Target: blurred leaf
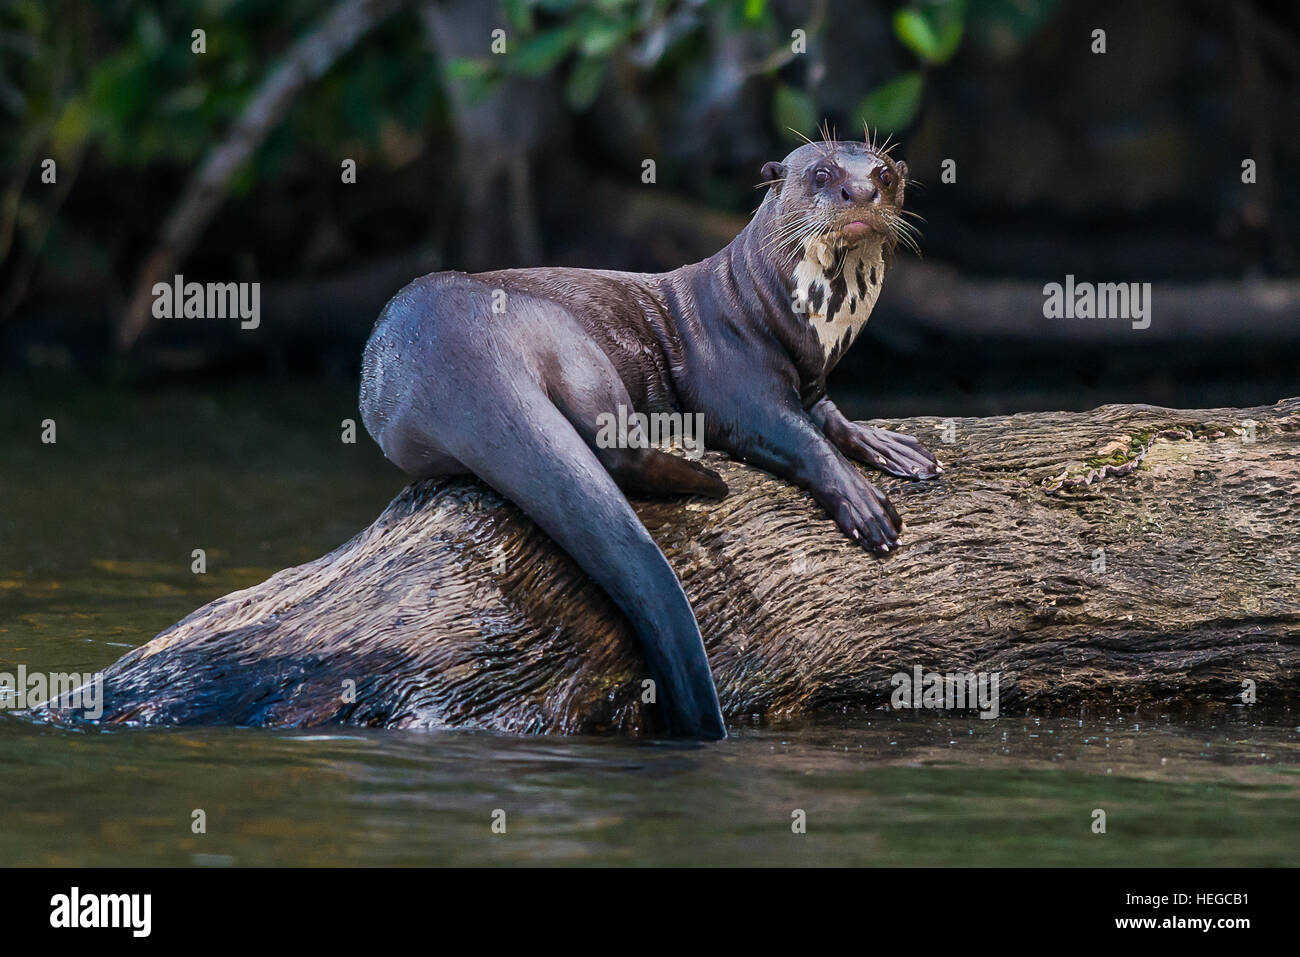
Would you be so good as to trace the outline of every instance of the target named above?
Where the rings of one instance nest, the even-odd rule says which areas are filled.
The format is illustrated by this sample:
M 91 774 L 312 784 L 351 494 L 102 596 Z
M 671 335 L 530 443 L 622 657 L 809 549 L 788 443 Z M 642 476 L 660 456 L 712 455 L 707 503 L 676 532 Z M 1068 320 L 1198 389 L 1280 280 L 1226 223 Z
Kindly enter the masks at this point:
M 607 55 L 619 46 L 625 39 L 629 31 L 629 27 L 615 23 L 597 21 L 592 24 L 590 28 L 584 29 L 580 48 L 585 55 L 594 57 Z
M 542 32 L 526 39 L 514 57 L 508 57 L 510 66 L 516 71 L 528 75 L 538 75 L 550 71 L 573 50 L 580 38 L 579 26 L 575 23 Z
M 447 62 L 447 74 L 453 84 L 457 86 L 468 102 L 473 103 L 481 102 L 494 86 L 499 76 L 494 69 L 493 58 L 458 58 Z
M 964 0 L 948 0 L 948 2 L 931 2 L 898 10 L 894 15 L 893 26 L 898 39 L 919 58 L 928 64 L 940 65 L 948 61 L 957 50 L 963 34 Z
M 584 56 L 573 69 L 566 84 L 566 98 L 571 108 L 576 111 L 586 110 L 594 101 L 599 93 L 604 75 L 606 61 L 596 56 Z
M 938 40 L 926 18 L 915 8 L 903 8 L 895 13 L 893 23 L 895 32 L 901 42 L 923 60 L 931 60 L 938 48 Z
M 773 122 L 780 135 L 789 140 L 801 140 L 796 131 L 808 132 L 815 128 L 818 122 L 817 109 L 814 100 L 807 92 L 799 90 L 782 83 L 777 84 L 773 99 Z
M 192 112 L 201 108 L 207 97 L 207 89 L 202 85 L 195 82 L 179 87 L 168 93 L 159 100 L 158 107 L 160 115 L 167 115 Z
M 463 79 L 480 78 L 491 72 L 492 66 L 486 59 L 457 58 L 449 61 L 446 68 L 449 76 L 454 79 Z
M 51 147 L 56 156 L 62 158 L 74 153 L 88 137 L 90 130 L 90 113 L 87 102 L 80 96 L 67 101 L 51 132 Z
M 902 75 L 871 92 L 859 103 L 856 113 L 869 127 L 892 132 L 899 130 L 911 123 L 917 113 L 923 88 L 923 77 L 920 71 L 913 71 Z
M 972 40 L 997 56 L 1006 57 L 1012 56 L 1035 34 L 1043 27 L 1059 4 L 1059 0 L 976 0 L 970 7 L 968 27 Z
M 512 28 L 522 31 L 528 31 L 532 29 L 532 20 L 531 7 L 528 0 L 503 0 L 502 4 L 508 23 Z

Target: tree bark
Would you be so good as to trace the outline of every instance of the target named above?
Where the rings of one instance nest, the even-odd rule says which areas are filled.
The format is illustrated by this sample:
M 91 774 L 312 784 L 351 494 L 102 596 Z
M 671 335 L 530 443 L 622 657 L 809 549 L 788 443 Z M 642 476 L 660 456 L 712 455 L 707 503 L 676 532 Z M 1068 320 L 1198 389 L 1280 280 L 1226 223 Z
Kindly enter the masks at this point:
M 1145 406 L 1108 406 L 1089 412 L 878 423 L 916 434 L 936 449 L 947 470 L 937 482 L 906 482 L 871 473 L 905 517 L 905 547 L 880 561 L 843 537 L 807 494 L 754 469 L 709 454 L 732 488 L 727 500 L 639 502 L 636 509 L 679 575 L 696 612 L 728 720 L 886 706 L 896 672 L 998 672 L 1003 713 L 1109 706 L 1234 704 L 1249 680 L 1261 705 L 1300 702 L 1300 398 L 1267 407 L 1184 411 Z M 334 552 L 211 603 L 112 665 L 105 674 L 105 721 L 300 726 L 335 723 L 404 727 L 467 726 L 522 732 L 653 731 L 654 711 L 639 700 L 646 671 L 638 642 L 612 603 L 522 513 L 473 480 L 414 483 L 371 526 Z

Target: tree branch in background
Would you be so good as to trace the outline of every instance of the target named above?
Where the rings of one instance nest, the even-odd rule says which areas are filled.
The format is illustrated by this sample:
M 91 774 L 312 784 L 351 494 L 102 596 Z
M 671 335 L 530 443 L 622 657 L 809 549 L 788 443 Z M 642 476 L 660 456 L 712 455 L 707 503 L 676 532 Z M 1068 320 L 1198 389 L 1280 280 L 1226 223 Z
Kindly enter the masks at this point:
M 25 242 L 11 282 L 0 296 L 0 321 L 9 319 L 22 301 L 32 277 L 35 273 L 51 229 L 77 178 L 85 152 L 84 144 L 77 147 L 72 155 L 61 160 L 62 168 L 52 199 L 41 207 L 34 223 L 25 230 Z M 9 218 L 9 205 L 12 201 L 13 215 L 17 216 L 21 195 L 21 188 L 24 177 L 20 174 L 15 180 L 15 193 L 5 198 L 4 222 L 2 226 L 4 233 L 0 240 L 0 263 L 6 258 L 12 247 L 12 223 Z
M 225 138 L 212 148 L 163 226 L 159 242 L 143 263 L 128 306 L 119 323 L 117 341 L 122 352 L 130 349 L 151 322 L 152 288 L 156 282 L 169 280 L 225 198 L 231 179 L 278 125 L 303 89 L 321 76 L 362 37 L 405 4 L 406 0 L 342 0 L 320 24 L 294 45 L 261 84 Z

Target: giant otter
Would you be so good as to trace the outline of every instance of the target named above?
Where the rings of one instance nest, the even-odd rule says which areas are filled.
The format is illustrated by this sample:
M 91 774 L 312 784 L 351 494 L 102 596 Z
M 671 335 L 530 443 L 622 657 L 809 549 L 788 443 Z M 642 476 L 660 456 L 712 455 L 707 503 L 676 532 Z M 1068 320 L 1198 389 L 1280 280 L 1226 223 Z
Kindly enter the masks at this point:
M 699 737 L 724 737 L 725 727 L 696 620 L 674 572 L 632 509 L 624 494 L 725 496 L 728 489 L 716 471 L 657 448 L 609 448 L 597 440 L 598 420 L 623 406 L 641 412 L 703 413 L 705 444 L 805 488 L 844 532 L 878 555 L 898 546 L 902 521 L 891 503 L 849 462 L 851 458 L 902 477 L 932 478 L 942 470 L 934 457 L 913 437 L 856 424 L 842 415 L 826 394 L 826 376 L 851 344 L 872 311 L 894 248 L 911 237 L 903 213 L 908 167 L 872 143 L 828 140 L 806 144 L 762 168 L 768 191 L 752 220 L 729 245 L 708 259 L 660 275 L 564 268 L 511 269 L 478 274 L 439 272 L 410 282 L 385 306 L 365 347 L 360 398 L 363 421 L 388 458 L 416 478 L 472 473 L 519 506 L 599 583 L 628 616 L 644 647 L 669 733 Z

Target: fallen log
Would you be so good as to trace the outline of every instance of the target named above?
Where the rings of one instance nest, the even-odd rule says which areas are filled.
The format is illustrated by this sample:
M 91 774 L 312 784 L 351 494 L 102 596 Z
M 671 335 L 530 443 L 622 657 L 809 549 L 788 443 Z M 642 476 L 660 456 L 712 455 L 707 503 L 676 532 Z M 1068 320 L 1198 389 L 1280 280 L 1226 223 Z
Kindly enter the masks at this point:
M 710 454 L 732 489 L 726 501 L 637 502 L 637 511 L 679 575 L 696 612 L 728 720 L 886 706 L 895 672 L 998 672 L 1002 711 L 1237 702 L 1248 680 L 1262 705 L 1300 703 L 1300 397 L 1260 408 L 1184 411 L 1145 406 L 1106 406 L 1093 411 L 877 423 L 917 434 L 936 449 L 947 470 L 937 482 L 907 482 L 872 473 L 905 517 L 905 548 L 879 561 L 843 537 L 806 494 L 758 471 Z M 104 674 L 105 723 L 475 727 L 517 732 L 653 731 L 654 711 L 641 700 L 646 667 L 631 629 L 603 593 L 520 512 L 474 480 L 413 483 L 367 529 L 330 554 L 210 603 L 113 664 Z

